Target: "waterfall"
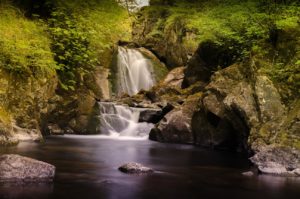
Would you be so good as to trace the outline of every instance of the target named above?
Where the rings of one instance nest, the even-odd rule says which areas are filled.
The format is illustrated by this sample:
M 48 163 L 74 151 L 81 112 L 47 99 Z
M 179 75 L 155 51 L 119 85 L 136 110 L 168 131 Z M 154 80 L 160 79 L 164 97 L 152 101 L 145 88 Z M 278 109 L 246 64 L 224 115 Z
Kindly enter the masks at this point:
M 100 133 L 102 137 L 117 138 L 147 138 L 154 125 L 149 123 L 143 123 L 139 122 L 141 112 L 148 109 L 134 108 L 124 105 L 119 105 L 113 102 L 98 102 L 97 107 L 95 107 L 96 113 L 95 119 L 96 119 L 95 125 L 93 125 L 93 132 Z M 115 92 L 117 96 L 121 96 L 124 94 L 135 95 L 141 90 L 148 90 L 155 85 L 155 81 L 153 75 L 153 66 L 151 61 L 145 57 L 139 50 L 123 47 L 119 47 L 115 66 L 117 70 L 115 74 Z
M 136 0 L 132 1 L 122 0 L 116 0 L 120 5 L 127 9 L 129 9 L 130 12 L 135 12 L 139 10 L 141 8 L 147 6 L 149 6 L 149 0 Z
M 147 138 L 150 131 L 154 126 L 153 124 L 145 123 L 139 123 L 140 112 L 145 109 L 132 108 L 122 105 L 118 105 L 114 103 L 110 102 L 99 102 L 99 117 L 98 115 L 100 125 L 99 129 L 102 135 L 113 137 L 132 137 Z
M 135 49 L 131 49 L 122 47 L 119 47 L 118 51 L 117 62 L 117 67 L 118 71 L 117 78 L 117 95 L 120 96 L 125 93 L 131 95 L 137 94 L 141 90 L 149 90 L 155 83 L 155 81 L 152 74 L 153 68 L 151 61 L 143 56 L 142 53 Z

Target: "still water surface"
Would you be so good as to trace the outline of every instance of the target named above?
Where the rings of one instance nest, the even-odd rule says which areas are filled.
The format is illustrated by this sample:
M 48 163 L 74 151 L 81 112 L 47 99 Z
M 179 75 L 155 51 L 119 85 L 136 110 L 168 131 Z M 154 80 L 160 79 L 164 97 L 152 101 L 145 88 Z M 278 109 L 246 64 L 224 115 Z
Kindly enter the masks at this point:
M 215 152 L 191 146 L 158 143 L 145 140 L 115 140 L 92 137 L 76 137 L 53 137 L 47 138 L 45 143 L 37 143 L 29 142 L 20 144 L 16 147 L 0 148 L 0 154 L 7 153 L 15 153 L 38 159 L 55 165 L 57 169 L 55 181 L 50 184 L 0 184 L 0 198 L 33 199 L 42 199 L 46 198 L 55 199 L 137 199 L 148 198 L 154 199 L 158 198 L 209 199 L 214 198 L 231 199 L 235 198 L 250 199 L 257 199 L 261 198 L 268 199 L 300 199 L 300 179 L 294 178 L 285 178 L 266 176 L 245 177 L 241 173 L 249 170 L 249 163 L 247 159 L 239 155 L 225 152 Z M 118 171 L 118 167 L 124 163 L 133 161 L 138 162 L 153 168 L 158 172 L 150 175 L 127 175 Z

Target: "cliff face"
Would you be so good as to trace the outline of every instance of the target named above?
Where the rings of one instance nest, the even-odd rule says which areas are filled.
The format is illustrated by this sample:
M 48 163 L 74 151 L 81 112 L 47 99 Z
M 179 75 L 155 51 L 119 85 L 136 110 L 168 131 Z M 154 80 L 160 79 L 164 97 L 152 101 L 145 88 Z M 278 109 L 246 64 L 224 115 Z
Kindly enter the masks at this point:
M 29 77 L 25 80 L 10 76 L 6 72 L 0 71 L 1 85 L 0 93 L 2 93 L 0 100 L 0 108 L 2 109 L 0 117 L 0 124 L 5 128 L 1 128 L 0 142 L 8 144 L 23 140 L 38 140 L 42 139 L 40 124 L 43 122 L 43 117 L 48 113 L 50 106 L 49 108 L 48 100 L 55 95 L 55 91 L 57 84 L 57 80 L 55 73 L 51 76 L 47 76 L 37 79 L 33 77 Z
M 151 50 L 153 52 L 158 56 L 160 60 L 164 61 L 169 68 L 172 68 L 180 66 L 186 65 L 189 56 L 194 51 L 186 48 L 184 41 L 188 39 L 193 36 L 185 32 L 185 28 L 182 22 L 179 20 L 168 26 L 167 25 L 164 16 L 169 14 L 167 9 L 152 10 L 154 9 L 145 8 L 141 13 L 137 15 L 137 19 L 133 26 L 133 40 L 141 46 Z
M 23 16 L 14 8 L 5 2 L 0 2 L 0 16 L 1 20 L 0 27 L 0 108 L 0 124 L 1 128 L 0 139 L 1 144 L 17 142 L 19 140 L 23 140 L 32 139 L 37 140 L 42 138 L 40 129 L 40 125 L 42 121 L 42 117 L 47 113 L 48 107 L 48 99 L 54 95 L 57 84 L 57 79 L 53 57 L 50 47 L 50 40 L 47 35 L 44 24 L 39 24 L 38 22 L 27 19 Z

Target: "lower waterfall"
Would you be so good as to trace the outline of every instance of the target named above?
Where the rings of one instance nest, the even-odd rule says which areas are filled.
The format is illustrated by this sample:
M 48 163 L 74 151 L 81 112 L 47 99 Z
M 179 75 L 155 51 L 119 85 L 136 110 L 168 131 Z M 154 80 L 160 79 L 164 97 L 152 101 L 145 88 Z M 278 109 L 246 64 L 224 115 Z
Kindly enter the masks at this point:
M 99 113 L 100 112 L 98 116 L 99 120 L 99 127 L 98 131 L 101 132 L 101 135 L 118 138 L 119 137 L 124 138 L 128 137 L 143 138 L 148 138 L 149 132 L 155 125 L 148 123 L 139 123 L 140 112 L 145 109 L 133 108 L 122 105 L 118 105 L 112 102 L 98 102 L 99 109 Z

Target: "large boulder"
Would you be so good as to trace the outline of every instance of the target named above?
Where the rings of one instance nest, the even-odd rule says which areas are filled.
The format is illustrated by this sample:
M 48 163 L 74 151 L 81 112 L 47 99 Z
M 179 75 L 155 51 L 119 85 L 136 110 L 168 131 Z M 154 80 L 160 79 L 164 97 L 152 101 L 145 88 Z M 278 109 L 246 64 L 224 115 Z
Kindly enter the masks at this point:
M 159 141 L 164 142 L 187 143 L 194 143 L 194 136 L 192 132 L 192 119 L 194 112 L 198 105 L 198 102 L 201 97 L 201 93 L 197 93 L 189 97 L 182 106 L 176 108 L 167 114 L 159 123 L 155 128 L 151 130 L 150 135 L 150 139 Z
M 193 130 L 196 136 L 196 143 L 200 145 L 216 147 L 235 148 L 238 150 L 247 150 L 258 140 L 262 141 L 264 144 L 268 144 L 272 137 L 276 136 L 282 119 L 285 114 L 285 107 L 281 102 L 280 95 L 270 79 L 266 76 L 257 74 L 253 75 L 251 71 L 245 71 L 245 66 L 235 64 L 217 72 L 212 76 L 211 81 L 206 88 L 206 91 L 201 101 L 199 110 L 194 114 L 193 123 Z M 271 129 L 266 133 L 262 133 L 262 128 L 266 125 Z
M 245 78 L 238 65 L 233 65 L 214 74 L 210 83 L 206 88 L 206 92 L 200 103 L 200 109 L 195 113 L 192 124 L 194 132 L 196 136 L 196 143 L 203 146 L 234 148 L 239 150 L 247 148 L 247 142 L 250 128 L 256 126 L 259 121 L 254 97 L 254 92 L 251 86 Z
M 199 106 L 193 117 L 192 126 L 196 139 L 196 144 L 203 146 L 209 146 L 215 148 L 229 148 L 241 151 L 253 152 L 256 155 L 250 159 L 257 166 L 261 173 L 272 174 L 284 176 L 294 176 L 299 175 L 299 158 L 300 140 L 299 132 L 300 126 L 299 117 L 300 104 L 298 100 L 290 107 L 290 111 L 287 111 L 285 106 L 282 102 L 279 92 L 271 80 L 266 76 L 257 72 L 251 71 L 252 66 L 234 65 L 217 72 L 213 75 L 210 82 L 207 87 Z
M 46 182 L 53 181 L 55 173 L 55 168 L 54 166 L 47 163 L 35 160 L 30 158 L 24 157 L 17 155 L 3 155 L 1 156 L 0 157 L 0 182 Z

